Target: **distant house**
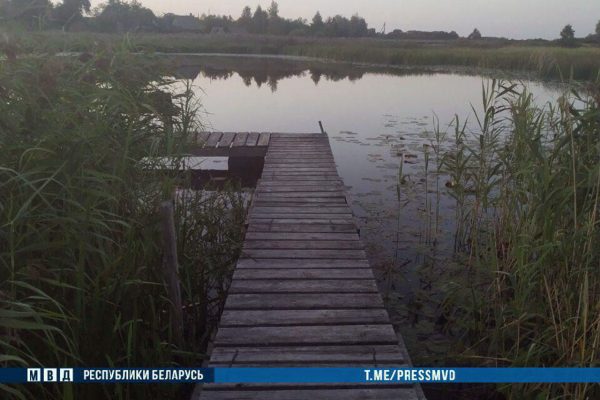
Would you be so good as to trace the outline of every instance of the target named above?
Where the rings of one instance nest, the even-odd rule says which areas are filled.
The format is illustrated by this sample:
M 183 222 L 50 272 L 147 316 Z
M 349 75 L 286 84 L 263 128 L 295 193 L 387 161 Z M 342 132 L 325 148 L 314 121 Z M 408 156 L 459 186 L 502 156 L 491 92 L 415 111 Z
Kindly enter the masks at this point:
M 170 21 L 170 30 L 174 31 L 185 32 L 201 32 L 204 30 L 204 26 L 200 20 L 200 19 L 192 15 L 193 14 L 183 16 L 170 14 L 163 17 Z

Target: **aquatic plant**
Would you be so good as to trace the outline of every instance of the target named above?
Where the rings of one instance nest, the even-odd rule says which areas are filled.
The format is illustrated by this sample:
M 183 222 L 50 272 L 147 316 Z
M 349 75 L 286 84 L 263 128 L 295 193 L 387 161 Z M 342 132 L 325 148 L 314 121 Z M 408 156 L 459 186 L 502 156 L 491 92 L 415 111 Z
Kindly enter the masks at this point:
M 483 91 L 483 109 L 470 129 L 455 119 L 455 148 L 445 156 L 444 165 L 452 183 L 447 190 L 456 199 L 457 209 L 456 253 L 468 269 L 469 283 L 453 285 L 444 302 L 447 319 L 465 346 L 462 358 L 466 363 L 493 366 L 598 367 L 600 346 L 600 209 L 600 90 L 592 84 L 583 90 L 572 89 L 555 104 L 536 107 L 532 95 L 518 85 L 492 81 Z M 511 398 L 594 398 L 599 395 L 598 386 L 565 384 L 502 385 L 499 389 Z
M 155 173 L 142 159 L 171 156 L 176 162 L 183 156 L 198 125 L 195 100 L 189 88 L 174 92 L 171 80 L 162 78 L 160 65 L 151 60 L 139 60 L 125 45 L 72 57 L 43 56 L 14 58 L 0 62 L 0 255 L 0 362 L 3 367 L 68 366 L 164 366 L 201 364 L 213 319 L 220 309 L 227 280 L 242 245 L 245 199 L 233 188 L 200 194 L 176 189 L 184 184 L 178 172 Z M 50 385 L 0 387 L 3 398 L 69 399 L 74 398 L 159 398 L 183 396 L 189 388 L 142 385 Z M 183 301 L 184 343 L 177 345 L 172 328 L 171 301 L 164 283 L 159 205 L 165 201 L 174 201 L 179 267 Z

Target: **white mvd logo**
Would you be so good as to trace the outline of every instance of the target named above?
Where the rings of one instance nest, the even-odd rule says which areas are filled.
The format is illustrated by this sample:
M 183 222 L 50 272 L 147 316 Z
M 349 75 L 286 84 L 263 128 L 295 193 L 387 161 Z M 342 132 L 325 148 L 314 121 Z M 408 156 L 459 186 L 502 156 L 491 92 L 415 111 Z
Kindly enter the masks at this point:
M 27 368 L 27 382 L 73 382 L 73 369 L 69 368 L 62 368 L 58 369 L 54 368 Z

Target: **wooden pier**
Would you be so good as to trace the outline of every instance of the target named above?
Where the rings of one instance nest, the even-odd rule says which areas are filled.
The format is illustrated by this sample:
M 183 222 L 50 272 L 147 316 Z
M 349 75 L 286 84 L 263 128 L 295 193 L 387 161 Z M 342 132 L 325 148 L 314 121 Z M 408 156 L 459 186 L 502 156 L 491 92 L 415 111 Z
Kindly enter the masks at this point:
M 269 136 L 263 173 L 258 184 L 248 218 L 249 223 L 242 256 L 236 267 L 225 307 L 213 345 L 209 367 L 269 367 L 288 366 L 311 367 L 406 367 L 410 362 L 402 341 L 394 331 L 378 290 L 345 195 L 344 185 L 338 174 L 327 135 L 323 134 L 273 134 Z M 421 399 L 420 388 L 410 385 L 376 384 L 246 385 L 212 385 L 203 386 L 200 398 L 205 400 L 248 399 L 345 399 Z

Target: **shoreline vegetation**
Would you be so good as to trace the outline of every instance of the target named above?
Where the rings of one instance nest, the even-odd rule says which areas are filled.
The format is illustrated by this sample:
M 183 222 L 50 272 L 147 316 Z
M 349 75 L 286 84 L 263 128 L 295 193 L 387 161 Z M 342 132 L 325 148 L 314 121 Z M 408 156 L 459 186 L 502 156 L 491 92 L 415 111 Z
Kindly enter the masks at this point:
M 91 366 L 196 366 L 202 364 L 208 342 L 224 303 L 230 277 L 242 248 L 247 199 L 234 182 L 220 190 L 190 191 L 190 174 L 162 170 L 161 157 L 170 157 L 175 165 L 181 165 L 200 125 L 197 100 L 189 86 L 176 90 L 158 65 L 151 65 L 122 48 L 108 53 L 85 54 L 78 57 L 38 56 L 0 62 L 0 248 L 0 366 L 5 367 Z M 188 385 L 90 385 L 50 384 L 29 386 L 0 385 L 0 397 L 19 399 L 93 399 L 186 398 L 193 388 Z M 166 269 L 165 220 L 160 211 L 166 203 L 173 203 L 180 295 L 178 300 L 169 289 Z M 173 304 L 182 304 L 180 314 L 171 312 Z
M 423 151 L 437 182 L 430 193 L 433 200 L 443 190 L 455 200 L 456 207 L 453 257 L 449 259 L 443 273 L 435 282 L 444 294 L 438 305 L 436 327 L 453 338 L 453 347 L 446 355 L 445 362 L 452 360 L 461 364 L 495 367 L 598 367 L 600 347 L 600 246 L 600 118 L 600 87 L 590 87 L 586 94 L 573 89 L 554 102 L 540 106 L 536 105 L 532 94 L 521 84 L 493 80 L 482 85 L 482 101 L 475 110 L 474 126 L 467 128 L 467 121 L 459 115 L 445 128 L 435 121 L 430 144 Z M 528 384 L 524 385 L 498 385 L 497 391 L 510 399 L 591 399 L 600 396 L 599 385 L 557 384 Z M 435 199 L 426 205 L 432 228 L 425 237 L 433 255 L 441 238 L 438 231 Z M 410 181 L 399 168 L 397 189 L 400 205 Z M 452 148 L 443 151 L 441 144 L 447 138 L 455 142 Z
M 64 52 L 98 52 L 126 44 L 132 51 L 144 53 L 189 54 L 198 53 L 297 56 L 340 62 L 370 64 L 393 67 L 465 67 L 529 73 L 540 79 L 594 81 L 600 78 L 600 46 L 569 47 L 553 46 L 532 41 L 512 42 L 488 40 L 477 41 L 469 40 L 445 41 L 396 40 L 372 38 L 318 38 L 228 34 L 218 35 L 187 33 L 144 33 L 116 34 L 76 32 L 44 31 L 40 32 L 23 32 L 6 36 L 4 47 L 9 47 L 20 53 L 31 53 L 40 49 L 49 54 Z

